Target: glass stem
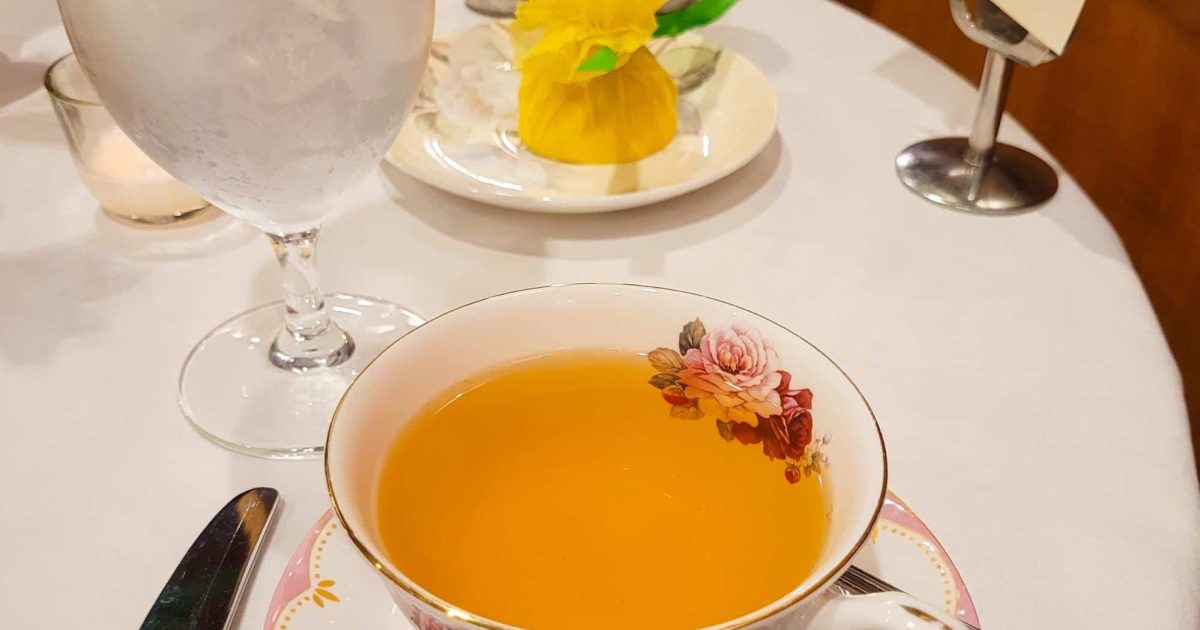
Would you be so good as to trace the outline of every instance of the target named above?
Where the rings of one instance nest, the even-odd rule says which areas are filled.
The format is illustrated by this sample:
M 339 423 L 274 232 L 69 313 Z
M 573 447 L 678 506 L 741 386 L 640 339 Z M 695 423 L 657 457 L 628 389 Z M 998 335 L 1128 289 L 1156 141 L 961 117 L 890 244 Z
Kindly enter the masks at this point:
M 310 369 L 332 367 L 344 362 L 354 351 L 354 341 L 333 320 L 321 292 L 316 262 L 316 249 L 319 228 L 283 235 L 267 234 L 283 274 L 285 313 L 283 327 L 272 344 L 269 355 L 272 364 L 296 372 L 304 372 Z

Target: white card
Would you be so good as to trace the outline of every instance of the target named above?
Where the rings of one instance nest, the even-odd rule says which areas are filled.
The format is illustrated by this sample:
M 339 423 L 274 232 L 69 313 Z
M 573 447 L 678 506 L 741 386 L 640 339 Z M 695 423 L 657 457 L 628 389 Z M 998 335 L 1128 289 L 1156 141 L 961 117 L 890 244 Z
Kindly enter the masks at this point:
M 1035 37 L 1046 45 L 1057 54 L 1062 55 L 1081 13 L 1085 0 L 991 0 L 995 4 Z

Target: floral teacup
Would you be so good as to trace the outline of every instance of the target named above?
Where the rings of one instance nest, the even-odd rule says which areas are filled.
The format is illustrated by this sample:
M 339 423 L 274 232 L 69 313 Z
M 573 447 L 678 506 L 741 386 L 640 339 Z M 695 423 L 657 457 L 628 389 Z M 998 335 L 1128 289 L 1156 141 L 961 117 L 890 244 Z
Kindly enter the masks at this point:
M 814 570 L 785 596 L 768 605 L 708 629 L 828 628 L 849 630 L 936 629 L 964 627 L 931 606 L 899 593 L 848 598 L 830 588 L 868 537 L 883 502 L 887 478 L 886 455 L 880 430 L 864 397 L 845 373 L 815 346 L 776 323 L 728 303 L 690 293 L 640 286 L 592 284 L 538 288 L 492 297 L 446 313 L 401 338 L 379 356 L 347 391 L 331 424 L 326 449 L 326 482 L 338 517 L 363 556 L 377 569 L 397 604 L 420 630 L 469 630 L 479 628 L 518 630 L 446 602 L 405 576 L 385 554 L 376 527 L 373 501 L 376 477 L 391 444 L 404 423 L 392 419 L 413 417 L 430 393 L 442 391 L 488 365 L 499 365 L 538 354 L 571 349 L 614 348 L 644 352 L 657 373 L 648 386 L 658 387 L 671 415 L 686 419 L 707 418 L 716 423 L 713 437 L 763 451 L 789 483 L 820 471 L 829 491 L 830 507 L 828 538 Z M 399 384 L 413 396 L 389 396 Z

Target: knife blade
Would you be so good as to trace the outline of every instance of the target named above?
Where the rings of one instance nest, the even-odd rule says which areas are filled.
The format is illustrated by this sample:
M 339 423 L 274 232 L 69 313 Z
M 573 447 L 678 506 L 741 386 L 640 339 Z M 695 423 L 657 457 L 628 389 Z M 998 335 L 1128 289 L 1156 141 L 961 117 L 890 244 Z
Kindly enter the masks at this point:
M 213 517 L 188 550 L 154 603 L 140 630 L 228 630 L 237 606 L 279 502 L 278 490 L 263 487 L 251 489 L 234 497 Z

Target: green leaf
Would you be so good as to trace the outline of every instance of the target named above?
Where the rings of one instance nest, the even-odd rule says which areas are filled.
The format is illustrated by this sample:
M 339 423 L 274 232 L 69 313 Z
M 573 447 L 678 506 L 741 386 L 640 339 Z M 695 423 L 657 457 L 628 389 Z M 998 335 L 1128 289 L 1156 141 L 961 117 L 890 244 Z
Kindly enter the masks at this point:
M 728 442 L 732 441 L 735 437 L 733 433 L 733 422 L 717 419 L 716 424 L 720 437 Z
M 579 66 L 578 70 L 585 72 L 610 72 L 615 69 L 619 57 L 616 51 L 606 46 L 602 46 L 593 53 Z
M 655 37 L 674 36 L 689 30 L 710 24 L 718 19 L 736 4 L 738 0 L 697 0 L 694 4 L 679 10 L 657 16 L 658 27 L 654 34 Z
M 693 321 L 685 325 L 679 336 L 679 348 L 681 354 L 686 354 L 688 350 L 695 348 L 699 348 L 701 340 L 706 335 L 706 330 L 701 320 L 698 318 Z
M 652 366 L 660 372 L 667 373 L 672 373 L 683 369 L 685 366 L 682 356 L 674 350 L 669 348 L 658 348 L 648 353 L 648 359 Z
M 678 375 L 671 373 L 659 373 L 649 379 L 649 384 L 659 389 L 663 389 L 671 385 L 675 385 L 678 380 Z

